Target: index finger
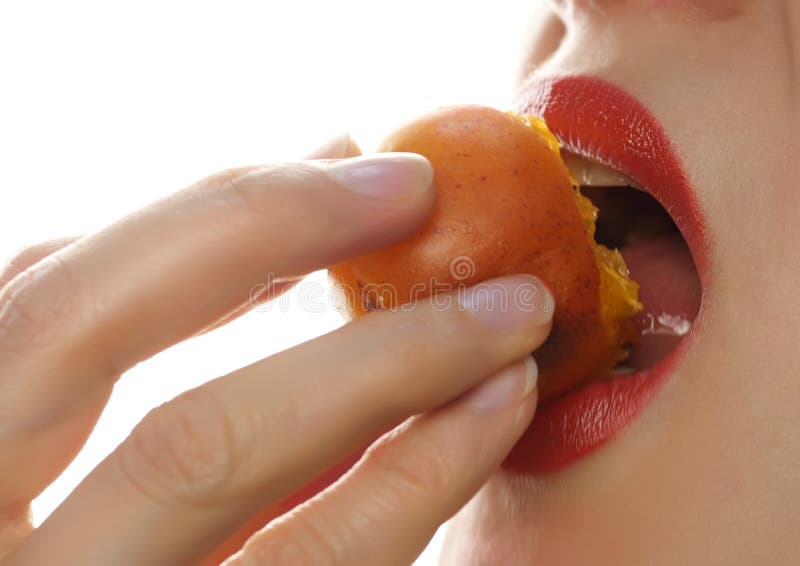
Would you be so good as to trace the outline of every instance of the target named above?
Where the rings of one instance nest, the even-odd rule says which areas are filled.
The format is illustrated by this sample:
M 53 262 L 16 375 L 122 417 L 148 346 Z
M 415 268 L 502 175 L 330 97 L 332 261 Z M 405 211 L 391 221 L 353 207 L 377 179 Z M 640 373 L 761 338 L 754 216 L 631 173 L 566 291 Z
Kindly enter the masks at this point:
M 350 453 L 409 416 L 432 409 L 458 396 L 513 360 L 521 359 L 542 343 L 550 330 L 552 298 L 538 279 L 528 276 L 509 276 L 467 290 L 463 301 L 422 302 L 409 310 L 380 312 L 360 318 L 343 328 L 204 385 L 154 411 L 111 456 L 99 466 L 29 540 L 18 558 L 45 564 L 55 556 L 74 556 L 91 563 L 119 563 L 136 548 L 140 564 L 178 564 L 209 552 L 254 513 L 295 490 Z M 110 541 L 95 549 L 89 539 Z
M 0 293 L 0 365 L 6 393 L 0 400 L 0 411 L 9 429 L 0 439 L 0 501 L 0 507 L 10 501 L 33 497 L 61 471 L 61 464 L 72 457 L 97 418 L 117 377 L 126 369 L 219 320 L 247 299 L 253 285 L 294 277 L 402 239 L 421 225 L 433 202 L 430 165 L 421 155 L 387 154 L 322 163 L 311 161 L 254 167 L 218 174 L 137 212 L 50 255 L 13 279 Z M 42 453 L 48 454 L 48 466 L 42 466 Z M 43 434 L 42 421 L 50 425 Z

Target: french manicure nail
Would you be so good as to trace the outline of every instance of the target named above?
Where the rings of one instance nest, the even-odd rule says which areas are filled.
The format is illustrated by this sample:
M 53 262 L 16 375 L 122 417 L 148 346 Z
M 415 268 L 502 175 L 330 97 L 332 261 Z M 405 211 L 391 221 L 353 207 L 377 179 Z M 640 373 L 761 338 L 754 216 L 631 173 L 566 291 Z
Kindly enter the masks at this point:
M 521 330 L 546 324 L 552 319 L 554 308 L 553 297 L 544 284 L 536 276 L 520 274 L 503 277 L 483 282 L 459 293 L 459 303 L 461 307 L 470 312 L 485 323 L 501 331 Z
M 328 170 L 341 184 L 354 192 L 367 196 L 384 199 L 404 199 L 429 189 L 433 178 L 433 170 L 427 159 L 420 155 L 412 153 L 395 152 L 393 153 L 379 153 L 372 155 L 356 157 L 328 163 Z
M 535 389 L 538 376 L 538 368 L 532 356 L 526 356 L 524 360 L 513 364 L 501 370 L 476 388 L 469 396 L 468 402 L 480 412 L 494 412 L 502 409 L 520 400 L 528 395 Z

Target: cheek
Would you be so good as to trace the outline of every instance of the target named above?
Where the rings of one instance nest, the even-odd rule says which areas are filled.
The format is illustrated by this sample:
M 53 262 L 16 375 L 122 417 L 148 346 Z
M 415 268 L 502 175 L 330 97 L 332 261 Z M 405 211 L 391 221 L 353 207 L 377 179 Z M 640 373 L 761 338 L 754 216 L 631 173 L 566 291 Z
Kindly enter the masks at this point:
M 517 528 L 507 521 L 507 514 L 501 501 L 497 500 L 488 484 L 449 522 L 440 560 L 440 566 L 476 566 L 488 564 L 525 564 L 530 560 L 513 560 L 521 553 L 534 549 L 536 545 L 525 544 Z
M 736 17 L 743 13 L 746 4 L 740 0 L 649 0 L 649 4 L 654 8 L 659 8 L 672 11 L 694 19 L 699 19 L 705 21 L 715 21 L 728 19 Z
M 524 57 L 520 62 L 517 78 L 517 88 L 521 85 L 529 75 L 553 55 L 559 48 L 566 34 L 566 29 L 563 21 L 546 2 L 537 2 L 528 15 L 527 25 L 524 34 Z
M 617 565 L 616 559 L 621 555 L 614 551 L 615 541 L 622 541 L 621 537 L 616 535 L 609 536 L 601 530 L 589 528 L 588 516 L 592 514 L 580 511 L 587 502 L 583 501 L 576 505 L 557 482 L 548 481 L 546 487 L 536 480 L 507 476 L 497 476 L 450 521 L 440 561 L 441 566 L 482 566 L 500 564 L 538 564 L 549 565 L 568 564 Z
M 628 0 L 552 0 L 552 4 L 562 13 L 573 13 L 577 11 L 592 11 L 603 13 L 616 8 L 628 10 L 635 6 L 648 11 L 655 11 L 682 19 L 698 20 L 708 22 L 730 19 L 742 15 L 746 7 L 746 2 L 742 0 L 646 0 L 632 3 Z

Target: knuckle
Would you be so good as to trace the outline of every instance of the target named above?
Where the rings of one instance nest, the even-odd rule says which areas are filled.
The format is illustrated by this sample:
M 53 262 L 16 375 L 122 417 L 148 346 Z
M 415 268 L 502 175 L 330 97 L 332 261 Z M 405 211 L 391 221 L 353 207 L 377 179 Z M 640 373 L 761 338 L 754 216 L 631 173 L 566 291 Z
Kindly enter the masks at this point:
M 0 287 L 11 280 L 15 276 L 57 250 L 77 239 L 73 237 L 67 237 L 65 238 L 58 238 L 41 242 L 25 247 L 20 250 L 8 261 L 0 272 Z
M 343 541 L 305 518 L 302 512 L 294 515 L 289 515 L 285 521 L 281 521 L 269 527 L 259 536 L 246 545 L 243 553 L 245 565 L 269 564 L 293 566 L 300 564 L 323 566 L 337 566 L 347 564 L 346 545 Z
M 225 194 L 229 202 L 242 217 L 251 219 L 263 226 L 265 215 L 282 220 L 282 225 L 291 226 L 308 226 L 312 222 L 320 222 L 320 207 L 309 207 L 306 191 L 299 189 L 319 185 L 324 173 L 318 168 L 307 164 L 297 163 L 292 165 L 282 164 L 272 164 L 244 174 L 220 188 Z
M 134 430 L 121 448 L 119 462 L 124 475 L 135 488 L 149 498 L 164 503 L 174 503 L 196 506 L 211 506 L 225 498 L 225 491 L 241 460 L 242 452 L 237 444 L 232 416 L 215 395 L 203 389 L 197 389 L 185 393 L 150 412 Z
M 402 349 L 400 354 L 411 360 L 422 359 L 429 362 L 439 360 L 444 356 L 450 357 L 462 354 L 466 351 L 463 326 L 458 321 L 423 310 L 404 321 L 395 324 L 391 331 L 398 335 L 397 341 Z M 437 339 L 420 340 L 420 337 L 433 338 Z
M 77 318 L 83 318 L 89 315 L 93 303 L 85 286 L 80 285 L 69 266 L 52 254 L 18 275 L 0 291 L 0 341 L 14 344 L 24 341 L 28 348 L 49 345 L 52 337 L 60 335 L 65 328 L 74 324 Z
M 0 272 L 0 279 L 6 281 L 10 281 L 14 275 L 22 272 L 28 267 L 34 264 L 42 258 L 41 244 L 36 244 L 24 248 L 16 253 L 5 265 Z
M 439 496 L 449 490 L 457 476 L 454 464 L 447 455 L 449 451 L 443 450 L 426 439 L 409 434 L 416 419 L 411 421 L 385 436 L 370 448 L 365 455 L 365 464 L 373 469 L 378 477 L 384 478 L 382 483 L 400 502 L 410 497 L 428 498 L 432 496 Z

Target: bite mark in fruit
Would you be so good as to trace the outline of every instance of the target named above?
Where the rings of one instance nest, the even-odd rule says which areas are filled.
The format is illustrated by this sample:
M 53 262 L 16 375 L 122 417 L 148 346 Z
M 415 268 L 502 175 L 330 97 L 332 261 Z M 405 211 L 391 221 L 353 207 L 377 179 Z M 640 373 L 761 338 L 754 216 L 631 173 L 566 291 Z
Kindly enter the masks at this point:
M 594 242 L 597 209 L 577 188 L 560 155 L 558 141 L 540 118 L 475 106 L 441 108 L 402 127 L 389 136 L 378 150 L 412 152 L 426 156 L 433 165 L 436 200 L 432 215 L 418 233 L 402 242 L 329 269 L 333 281 L 350 289 L 346 315 L 357 318 L 371 310 L 391 309 L 440 291 L 473 285 L 483 280 L 513 273 L 530 273 L 539 277 L 554 294 L 555 308 L 552 333 L 535 354 L 540 373 L 539 392 L 542 401 L 556 396 L 587 380 L 610 376 L 615 365 L 626 356 L 625 345 L 636 336 L 632 318 L 643 306 L 637 301 L 638 285 L 630 279 L 621 253 Z M 451 267 L 457 258 L 467 258 L 469 270 L 459 272 Z

